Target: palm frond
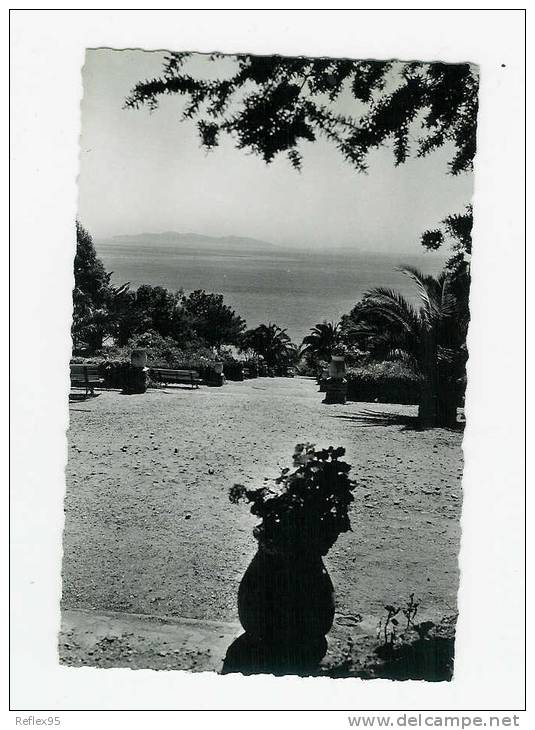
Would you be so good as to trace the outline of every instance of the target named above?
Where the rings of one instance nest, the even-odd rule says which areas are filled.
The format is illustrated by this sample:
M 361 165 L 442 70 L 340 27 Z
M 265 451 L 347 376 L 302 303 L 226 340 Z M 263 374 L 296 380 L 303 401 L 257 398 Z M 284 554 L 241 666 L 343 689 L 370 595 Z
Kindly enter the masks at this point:
M 405 363 L 411 367 L 417 372 L 419 364 L 413 355 L 405 349 L 396 347 L 390 350 L 386 354 L 386 360 L 391 361 L 397 361 Z
M 411 279 L 415 283 L 420 298 L 423 304 L 421 311 L 422 316 L 430 325 L 432 321 L 441 318 L 441 312 L 442 286 L 441 282 L 433 277 L 425 274 L 415 267 L 409 266 L 403 266 L 396 269 Z
M 403 295 L 393 289 L 382 287 L 377 287 L 366 292 L 364 296 L 364 302 L 368 311 L 379 314 L 389 321 L 397 323 L 403 327 L 406 331 L 416 333 L 421 329 L 421 319 L 420 314 L 408 301 Z

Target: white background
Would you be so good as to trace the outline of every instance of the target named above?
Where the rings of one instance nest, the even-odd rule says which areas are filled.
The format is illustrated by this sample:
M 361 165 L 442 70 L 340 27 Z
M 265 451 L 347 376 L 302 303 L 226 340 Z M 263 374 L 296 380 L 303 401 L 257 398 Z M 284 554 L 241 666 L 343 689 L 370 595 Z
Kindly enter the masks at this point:
M 520 710 L 524 695 L 523 539 L 524 307 L 524 72 L 522 11 L 396 10 L 355 10 L 35 11 L 13 11 L 11 18 L 12 217 L 11 221 L 12 329 L 12 709 L 48 715 L 64 710 L 115 709 L 334 709 L 343 711 L 338 720 L 329 718 L 329 727 L 348 726 L 344 716 L 368 710 Z M 81 71 L 86 47 L 100 47 L 270 53 L 476 62 L 482 69 L 474 202 L 475 216 L 469 374 L 462 529 L 460 610 L 455 677 L 452 683 L 401 682 L 200 675 L 188 673 L 60 668 L 57 658 L 64 481 L 67 443 L 72 267 L 80 123 Z M 308 727 L 325 726 L 326 714 L 292 715 L 287 722 L 306 721 Z M 155 721 L 199 726 L 201 715 L 164 717 L 161 713 Z M 243 713 L 232 717 L 232 726 L 265 725 Z M 77 718 L 76 728 L 105 720 L 100 714 Z M 149 717 L 139 713 L 127 722 L 144 726 Z M 230 716 L 211 715 L 205 722 L 229 723 Z M 109 726 L 127 721 L 116 713 L 108 719 Z

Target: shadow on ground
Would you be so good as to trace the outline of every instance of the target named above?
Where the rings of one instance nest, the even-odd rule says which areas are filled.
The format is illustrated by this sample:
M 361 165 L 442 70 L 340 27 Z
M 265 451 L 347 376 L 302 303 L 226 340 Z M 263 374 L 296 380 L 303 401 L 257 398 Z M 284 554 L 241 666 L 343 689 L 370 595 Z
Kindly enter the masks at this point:
M 450 681 L 453 674 L 454 652 L 454 638 L 434 637 L 429 639 L 418 639 L 410 644 L 406 644 L 392 651 L 383 649 L 382 655 L 378 649 L 378 655 L 385 663 L 374 673 L 376 677 L 398 680 Z
M 414 627 L 403 639 L 395 644 L 373 645 L 369 638 L 361 637 L 356 643 L 350 640 L 348 645 L 325 662 L 321 668 L 321 675 L 336 678 L 358 677 L 362 679 L 419 680 L 434 682 L 452 681 L 454 666 L 455 632 L 456 616 L 447 616 L 437 626 L 431 622 L 425 622 Z
M 151 386 L 150 390 L 153 390 L 160 393 L 165 394 L 171 394 L 174 392 L 179 392 L 184 391 L 194 393 L 198 392 L 200 388 L 193 388 L 187 384 L 183 385 L 177 384 L 172 384 L 164 386 Z
M 401 430 L 424 431 L 434 427 L 421 424 L 417 415 L 409 415 L 392 412 L 375 411 L 366 409 L 356 415 L 340 414 L 333 414 L 331 417 L 350 421 L 360 426 L 370 427 L 391 426 L 400 426 Z M 460 431 L 464 430 L 465 422 L 458 422 L 455 427 L 449 427 L 444 429 L 450 431 Z
M 381 647 L 375 650 L 375 657 L 367 659 L 360 667 L 357 657 L 348 658 L 324 668 L 319 674 L 333 678 L 356 677 L 363 679 L 386 679 L 399 681 L 410 680 L 420 680 L 434 682 L 451 681 L 453 675 L 454 655 L 454 638 L 434 637 L 429 639 L 418 639 L 411 643 L 403 644 L 397 648 Z
M 421 680 L 431 682 L 451 681 L 453 675 L 456 616 L 448 616 L 438 624 L 427 622 L 416 626 L 393 644 L 378 645 L 376 636 L 355 632 L 344 633 L 335 629 L 330 633 L 329 646 L 326 640 L 306 641 L 298 645 L 276 644 L 258 641 L 245 632 L 232 642 L 227 650 L 222 669 L 222 674 L 239 673 L 246 675 L 261 674 L 311 676 L 320 676 L 336 678 L 385 679 L 398 681 L 411 680 Z
M 277 676 L 291 675 L 306 676 L 319 675 L 319 665 L 327 650 L 327 642 L 324 636 L 311 642 L 304 640 L 301 644 L 276 643 L 259 641 L 244 633 L 237 638 L 228 648 L 223 664 L 222 674 L 239 673 L 246 675 L 262 673 L 268 673 Z
M 69 402 L 83 402 L 88 400 L 92 400 L 100 395 L 99 393 L 94 394 L 76 393 L 69 393 Z

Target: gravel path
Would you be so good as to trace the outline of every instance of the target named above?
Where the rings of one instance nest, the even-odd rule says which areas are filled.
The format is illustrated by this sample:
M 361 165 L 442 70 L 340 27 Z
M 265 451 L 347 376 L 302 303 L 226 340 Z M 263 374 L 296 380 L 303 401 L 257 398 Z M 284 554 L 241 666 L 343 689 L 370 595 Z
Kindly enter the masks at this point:
M 228 621 L 237 620 L 236 598 L 239 582 L 257 547 L 251 531 L 256 521 L 245 505 L 231 505 L 227 489 L 236 482 L 258 487 L 265 476 L 276 476 L 279 467 L 290 466 L 294 444 L 305 441 L 345 447 L 358 484 L 351 512 L 353 532 L 342 535 L 325 560 L 336 590 L 338 614 L 384 615 L 383 604 L 404 602 L 413 591 L 421 602 L 422 614 L 434 618 L 456 611 L 462 462 L 461 433 L 442 429 L 416 431 L 399 420 L 376 422 L 381 414 L 414 415 L 414 408 L 373 404 L 322 405 L 315 382 L 307 378 L 265 379 L 226 384 L 221 388 L 151 390 L 146 395 L 124 396 L 117 392 L 102 392 L 97 398 L 71 404 L 63 572 L 63 605 L 68 608 L 83 608 Z

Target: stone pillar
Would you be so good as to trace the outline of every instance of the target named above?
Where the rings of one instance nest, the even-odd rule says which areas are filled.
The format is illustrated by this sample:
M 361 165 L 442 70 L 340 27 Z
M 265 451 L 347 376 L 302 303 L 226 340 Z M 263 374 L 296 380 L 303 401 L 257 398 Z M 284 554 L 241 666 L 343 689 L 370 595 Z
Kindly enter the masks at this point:
M 145 350 L 139 349 L 141 350 L 133 350 L 131 354 L 131 363 L 134 367 L 143 368 L 147 367 L 147 354 Z
M 329 376 L 326 381 L 325 393 L 326 393 L 323 403 L 330 404 L 346 404 L 347 382 L 344 376 L 345 372 L 345 361 L 343 356 L 333 356 L 329 368 Z
M 336 379 L 343 379 L 345 374 L 345 360 L 343 356 L 333 356 L 329 365 L 329 376 Z
M 225 383 L 225 377 L 223 371 L 223 362 L 215 362 L 213 366 L 214 374 L 211 380 L 210 385 L 221 386 Z
M 149 380 L 147 364 L 147 354 L 145 350 L 133 350 L 131 354 L 131 362 L 127 379 L 123 392 L 129 394 L 142 394 L 146 392 Z

